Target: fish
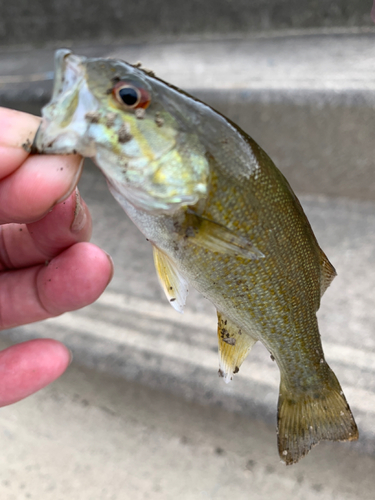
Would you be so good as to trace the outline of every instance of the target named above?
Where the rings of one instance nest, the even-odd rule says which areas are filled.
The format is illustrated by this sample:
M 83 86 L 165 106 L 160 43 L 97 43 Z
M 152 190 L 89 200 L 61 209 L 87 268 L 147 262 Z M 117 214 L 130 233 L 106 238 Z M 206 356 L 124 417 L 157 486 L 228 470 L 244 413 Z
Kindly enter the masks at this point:
M 351 441 L 358 438 L 358 429 L 339 382 L 325 359 L 316 316 L 322 296 L 337 273 L 319 245 L 300 203 L 286 179 L 259 145 L 234 123 L 212 108 L 185 92 L 158 78 L 149 70 L 119 60 L 78 56 L 65 48 L 55 53 L 55 79 L 51 100 L 42 110 L 42 120 L 33 145 L 34 152 L 49 154 L 78 153 L 93 160 L 105 176 L 111 193 L 152 246 L 157 275 L 168 301 L 176 311 L 183 312 L 191 285 L 216 306 L 218 319 L 219 374 L 227 383 L 236 374 L 255 343 L 259 341 L 266 347 L 280 369 L 280 386 L 277 413 L 277 439 L 280 459 L 288 465 L 297 462 L 322 440 Z

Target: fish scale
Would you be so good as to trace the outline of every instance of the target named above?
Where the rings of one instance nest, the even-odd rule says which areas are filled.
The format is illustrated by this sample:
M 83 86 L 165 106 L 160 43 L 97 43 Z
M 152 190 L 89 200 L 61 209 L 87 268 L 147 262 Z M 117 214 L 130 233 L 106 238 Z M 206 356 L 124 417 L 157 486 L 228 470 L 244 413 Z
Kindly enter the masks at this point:
M 187 298 L 189 285 L 193 286 L 215 305 L 218 313 L 219 373 L 228 383 L 237 372 L 256 341 L 263 342 L 280 369 L 280 390 L 278 406 L 278 446 L 281 459 L 287 464 L 295 463 L 321 440 L 352 440 L 358 438 L 358 430 L 339 383 L 324 358 L 316 316 L 322 294 L 337 273 L 320 248 L 298 200 L 286 180 L 263 150 L 235 124 L 205 104 L 139 68 L 121 61 L 74 56 L 67 49 L 56 52 L 56 75 L 52 100 L 42 111 L 43 119 L 35 141 L 38 152 L 57 154 L 77 152 L 94 160 L 106 177 L 110 191 L 153 246 L 154 260 L 159 279 L 168 300 L 177 311 L 182 312 Z M 132 89 L 131 103 L 122 97 L 121 88 Z

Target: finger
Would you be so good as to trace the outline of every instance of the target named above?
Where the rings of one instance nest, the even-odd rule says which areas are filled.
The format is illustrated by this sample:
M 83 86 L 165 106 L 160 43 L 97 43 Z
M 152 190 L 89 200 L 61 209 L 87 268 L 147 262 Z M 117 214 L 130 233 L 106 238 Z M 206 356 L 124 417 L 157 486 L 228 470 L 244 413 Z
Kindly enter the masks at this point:
M 52 382 L 61 375 L 65 371 L 71 360 L 71 355 L 68 349 L 62 344 L 56 341 L 49 339 L 39 339 L 22 343 L 8 348 L 0 352 L 0 407 L 14 403 L 34 393 Z
M 80 195 L 77 188 L 67 200 L 57 205 L 42 219 L 37 222 L 28 225 L 10 224 L 0 226 L 0 271 L 32 266 L 43 263 L 58 255 L 61 251 L 78 242 L 89 241 L 92 229 L 91 216 L 87 207 Z
M 5 108 L 0 107 L 0 179 L 4 178 L 14 171 L 24 162 L 28 155 L 28 153 L 23 145 L 31 144 L 33 140 L 40 123 L 41 118 L 25 113 Z
M 82 159 L 79 155 L 52 156 L 37 155 L 29 156 L 19 168 L 0 182 L 0 224 L 12 222 L 23 223 L 33 222 L 41 218 L 56 204 L 67 198 L 76 186 L 81 172 L 82 164 Z
M 112 277 L 113 271 L 113 265 L 109 256 L 95 245 L 88 243 L 77 243 L 66 250 L 50 261 L 47 266 L 41 265 L 21 270 L 3 272 L 0 278 L 0 328 L 4 329 L 41 320 L 83 307 L 95 301 L 102 293 Z

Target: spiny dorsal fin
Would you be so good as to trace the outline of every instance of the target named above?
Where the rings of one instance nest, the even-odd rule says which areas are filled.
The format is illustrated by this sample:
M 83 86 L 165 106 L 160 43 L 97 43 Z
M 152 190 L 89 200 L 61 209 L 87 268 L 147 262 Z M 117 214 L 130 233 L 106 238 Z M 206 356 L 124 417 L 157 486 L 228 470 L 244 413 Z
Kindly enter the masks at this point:
M 322 296 L 337 274 L 335 269 L 328 259 L 324 252 L 320 248 L 320 255 L 321 277 L 321 296 Z
M 258 249 L 246 238 L 234 232 L 228 228 L 203 216 L 197 214 L 191 210 L 187 210 L 186 222 L 192 229 L 191 242 L 195 244 L 211 251 L 226 254 L 243 257 L 252 260 L 264 258 L 264 254 Z
M 244 332 L 222 314 L 218 312 L 218 332 L 219 354 L 219 372 L 220 376 L 224 377 L 226 383 L 230 382 L 233 374 L 238 372 L 241 365 L 244 360 L 257 340 Z
M 184 277 L 180 273 L 173 262 L 161 251 L 153 245 L 154 261 L 159 280 L 167 298 L 176 311 L 183 313 L 183 311 L 188 293 L 188 283 Z
M 280 390 L 278 408 L 278 446 L 280 458 L 288 465 L 295 463 L 309 452 L 311 448 L 322 440 L 343 441 L 350 441 L 358 439 L 358 430 L 352 414 L 339 383 L 332 370 L 328 366 L 327 386 L 322 385 L 321 389 L 315 393 L 290 391 L 282 374 L 281 375 Z

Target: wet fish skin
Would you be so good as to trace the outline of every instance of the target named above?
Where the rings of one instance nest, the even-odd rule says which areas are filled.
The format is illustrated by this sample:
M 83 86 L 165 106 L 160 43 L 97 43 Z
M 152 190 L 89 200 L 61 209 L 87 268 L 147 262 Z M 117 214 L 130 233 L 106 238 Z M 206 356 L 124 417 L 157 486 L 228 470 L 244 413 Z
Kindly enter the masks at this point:
M 300 204 L 286 180 L 263 150 L 246 134 L 229 120 L 194 98 L 137 68 L 121 61 L 82 58 L 63 50 L 56 54 L 56 79 L 52 100 L 43 110 L 43 121 L 34 144 L 41 153 L 70 153 L 74 151 L 93 158 L 106 177 L 111 192 L 153 246 L 156 269 L 166 295 L 175 309 L 182 312 L 190 283 L 215 305 L 218 311 L 219 372 L 228 382 L 239 369 L 254 343 L 259 340 L 265 345 L 278 364 L 281 376 L 278 409 L 278 444 L 280 457 L 287 464 L 295 463 L 322 439 L 351 440 L 358 438 L 358 430 L 339 383 L 324 358 L 316 316 L 322 295 L 336 274 L 334 269 L 320 248 Z M 131 109 L 120 102 L 113 89 L 124 81 L 150 100 L 143 108 Z

